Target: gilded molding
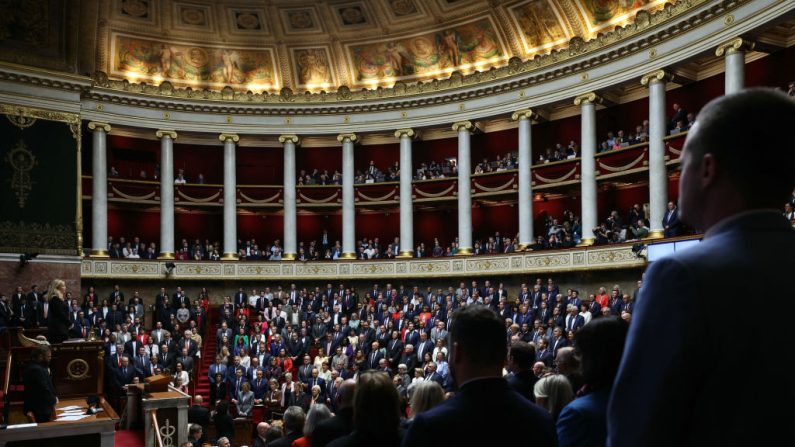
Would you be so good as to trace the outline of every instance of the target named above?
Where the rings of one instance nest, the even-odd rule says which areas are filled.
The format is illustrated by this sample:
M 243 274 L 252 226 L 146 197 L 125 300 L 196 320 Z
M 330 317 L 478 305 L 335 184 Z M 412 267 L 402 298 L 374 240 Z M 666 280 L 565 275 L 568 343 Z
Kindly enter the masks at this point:
M 515 121 L 521 119 L 536 120 L 541 117 L 531 109 L 523 109 L 515 112 L 511 115 L 511 119 Z
M 279 136 L 278 141 L 283 144 L 287 142 L 291 142 L 297 145 L 300 141 L 300 139 L 297 135 L 293 134 L 283 134 Z
M 24 117 L 29 118 L 40 119 L 63 122 L 70 124 L 80 124 L 80 118 L 79 114 L 55 111 L 32 107 L 8 104 L 0 104 L 0 114 Z
M 643 76 L 640 81 L 643 86 L 647 86 L 652 83 L 661 82 L 671 82 L 674 78 L 673 74 L 667 72 L 663 70 L 657 70 Z
M 402 128 L 404 129 L 399 129 L 394 132 L 394 136 L 397 138 L 401 138 L 404 136 L 406 136 L 410 138 L 413 138 L 417 136 L 417 134 L 413 129 L 409 128 Z
M 455 122 L 452 126 L 452 130 L 458 132 L 463 129 L 464 130 L 472 132 L 475 128 L 474 124 L 470 121 L 458 121 L 460 122 Z
M 219 140 L 223 142 L 230 141 L 234 142 L 235 143 L 239 142 L 239 136 L 236 134 L 233 134 L 223 133 L 219 135 Z
M 275 281 L 286 280 L 312 280 L 323 279 L 346 280 L 382 278 L 386 276 L 396 278 L 439 277 L 459 277 L 463 275 L 522 274 L 587 270 L 640 268 L 646 265 L 646 261 L 634 255 L 631 244 L 615 246 L 582 247 L 569 250 L 528 252 L 519 252 L 506 255 L 469 257 L 465 256 L 444 258 L 415 258 L 407 257 L 411 252 L 401 252 L 399 259 L 364 262 L 356 261 L 354 253 L 347 253 L 345 258 L 334 262 L 324 262 L 296 263 L 290 259 L 279 262 L 230 262 L 226 261 L 204 262 L 183 261 L 175 263 L 177 267 L 168 275 L 165 267 L 166 259 L 159 262 L 84 258 L 81 267 L 82 277 L 89 279 L 119 279 L 162 280 L 168 278 L 176 280 L 213 280 L 218 281 L 241 280 L 261 280 L 264 276 Z
M 744 39 L 740 37 L 738 37 L 721 44 L 717 47 L 714 54 L 718 57 L 731 54 L 735 52 L 748 51 L 752 51 L 755 47 L 755 42 Z
M 337 140 L 342 143 L 347 142 L 345 141 L 351 142 L 355 142 L 358 140 L 358 136 L 354 133 L 342 133 L 337 136 Z
M 172 140 L 176 140 L 178 136 L 177 132 L 173 130 L 161 130 L 156 130 L 155 134 L 158 139 L 161 139 L 165 137 L 170 137 Z
M 574 104 L 578 106 L 582 105 L 602 103 L 603 99 L 597 93 L 593 92 L 589 92 L 576 96 L 574 100 Z
M 105 133 L 109 133 L 111 131 L 111 127 L 109 123 L 90 121 L 87 126 L 89 130 L 104 130 Z

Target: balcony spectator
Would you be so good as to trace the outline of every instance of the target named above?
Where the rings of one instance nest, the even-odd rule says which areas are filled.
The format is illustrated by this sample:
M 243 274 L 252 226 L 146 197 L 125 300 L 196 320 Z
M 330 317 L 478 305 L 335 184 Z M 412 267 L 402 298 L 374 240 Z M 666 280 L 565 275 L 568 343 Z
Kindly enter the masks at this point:
M 187 181 L 184 175 L 184 169 L 179 169 L 176 177 L 174 181 L 175 186 L 176 185 L 183 185 L 187 183 Z
M 674 103 L 673 106 L 674 113 L 669 122 L 669 130 L 673 129 L 681 122 L 683 127 L 688 125 L 688 112 L 682 107 L 678 103 Z

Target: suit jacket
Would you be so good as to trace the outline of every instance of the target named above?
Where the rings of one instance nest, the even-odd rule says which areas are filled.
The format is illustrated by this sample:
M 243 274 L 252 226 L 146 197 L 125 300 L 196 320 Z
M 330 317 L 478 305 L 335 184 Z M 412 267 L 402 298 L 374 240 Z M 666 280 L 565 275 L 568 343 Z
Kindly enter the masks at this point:
M 374 352 L 367 355 L 367 365 L 368 369 L 377 369 L 379 361 L 384 358 L 384 356 L 380 349 Z
M 136 375 L 136 371 L 132 364 L 130 364 L 125 368 L 123 367 L 114 369 L 114 383 L 116 387 L 116 391 L 120 393 L 123 391 L 122 389 L 124 385 L 131 384 L 133 381 L 133 379 Z
M 41 418 L 42 421 L 48 421 L 53 412 L 53 408 L 56 403 L 56 395 L 51 376 L 47 368 L 43 364 L 30 362 L 25 370 L 24 381 L 24 412 L 32 411 L 36 417 L 37 421 Z
M 54 295 L 50 300 L 48 312 L 48 333 L 47 337 L 51 344 L 61 343 L 68 338 L 68 332 L 71 324 L 64 303 L 62 299 Z
M 524 397 L 533 402 L 535 402 L 534 391 L 533 392 L 534 386 L 538 379 L 535 375 L 532 370 L 528 370 L 508 375 L 506 379 L 510 387 Z
M 607 426 L 606 413 L 610 389 L 604 388 L 577 398 L 564 407 L 559 416 L 556 426 L 560 446 L 606 445 L 607 437 Z
M 795 250 L 795 232 L 789 222 L 776 212 L 759 211 L 739 214 L 720 222 L 707 231 L 702 242 L 693 248 L 677 252 L 652 264 L 646 273 L 632 319 L 622 360 L 611 396 L 608 412 L 609 443 L 615 446 L 701 445 L 766 445 L 788 437 L 790 419 L 787 411 L 737 412 L 726 392 L 737 385 L 737 372 L 745 368 L 749 354 L 758 359 L 780 358 L 782 354 L 778 343 L 759 343 L 760 339 L 788 339 L 791 335 L 791 326 L 775 320 L 740 331 L 735 328 L 747 326 L 747 315 L 736 310 L 746 304 L 748 296 L 758 296 L 760 283 L 770 291 L 791 290 L 792 254 Z M 743 394 L 743 406 L 749 408 L 777 408 L 781 396 L 795 396 L 795 381 L 774 380 L 754 380 L 754 392 Z M 754 278 L 750 281 L 732 280 L 734 278 Z
M 579 314 L 574 316 L 568 315 L 565 318 L 565 329 L 568 331 L 575 331 L 575 332 L 585 324 L 585 319 Z
M 312 435 L 312 447 L 324 447 L 333 440 L 350 434 L 353 430 L 353 408 L 344 408 L 338 410 L 334 416 L 317 424 Z
M 414 352 L 417 356 L 418 359 L 422 359 L 425 353 L 428 352 L 432 353 L 434 348 L 433 344 L 430 340 L 426 340 L 424 343 L 420 341 L 415 347 Z M 436 359 L 431 359 L 434 361 Z
M 203 430 L 206 432 L 208 426 L 210 421 L 210 413 L 209 409 L 199 405 L 192 405 L 188 411 L 188 422 L 202 426 Z
M 294 441 L 303 436 L 303 433 L 300 431 L 296 431 L 277 439 L 270 443 L 268 447 L 290 447 Z
M 485 445 L 508 446 L 512 445 L 553 446 L 557 444 L 554 426 L 550 415 L 545 411 L 511 389 L 503 378 L 486 378 L 473 380 L 465 384 L 453 398 L 444 401 L 432 409 L 416 416 L 403 440 L 402 447 L 436 447 L 442 445 Z M 476 427 L 483 424 L 482 412 L 484 408 L 489 408 L 489 418 L 500 422 L 505 429 L 499 430 L 461 430 L 461 427 Z
M 675 208 L 672 213 L 668 209 L 664 214 L 662 222 L 664 227 L 667 226 L 669 227 L 664 232 L 664 237 L 674 237 L 679 235 L 681 231 L 681 223 L 678 216 L 679 212 L 678 208 Z

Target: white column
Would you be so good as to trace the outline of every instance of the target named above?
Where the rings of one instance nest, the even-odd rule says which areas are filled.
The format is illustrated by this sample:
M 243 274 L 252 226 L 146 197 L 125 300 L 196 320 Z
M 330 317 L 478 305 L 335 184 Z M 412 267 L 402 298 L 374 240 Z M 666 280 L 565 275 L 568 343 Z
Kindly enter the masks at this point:
M 237 247 L 237 233 L 236 229 L 237 225 L 236 212 L 236 144 L 239 140 L 239 136 L 235 134 L 227 134 L 223 133 L 219 135 L 219 140 L 223 142 L 224 149 L 223 158 L 224 162 L 223 169 L 224 176 L 223 203 L 223 249 L 222 260 L 238 260 Z
M 459 246 L 456 255 L 471 255 L 473 247 L 472 238 L 472 216 L 471 193 L 471 148 L 470 139 L 471 133 L 474 129 L 474 124 L 470 121 L 455 122 L 451 128 L 458 133 L 458 156 L 457 160 L 458 178 L 458 228 Z
M 284 252 L 282 256 L 282 260 L 294 260 L 297 256 L 297 228 L 296 205 L 296 146 L 299 142 L 298 136 L 291 134 L 280 135 L 279 140 L 283 145 L 284 169 L 283 199 L 284 207 L 283 227 L 284 233 Z
M 341 259 L 356 259 L 355 212 L 354 189 L 354 143 L 357 139 L 357 135 L 352 133 L 347 133 L 338 135 L 337 140 L 342 143 L 342 156 L 343 154 L 342 173 L 342 221 L 343 229 L 342 252 Z
M 161 200 L 160 211 L 161 215 L 160 240 L 160 253 L 158 259 L 170 260 L 175 258 L 174 235 L 174 174 L 173 151 L 173 142 L 177 137 L 177 133 L 172 130 L 156 130 L 156 136 L 161 139 L 161 154 L 160 173 L 161 183 L 160 194 Z
M 412 140 L 415 135 L 413 129 L 408 128 L 406 129 L 400 129 L 395 132 L 395 136 L 399 138 L 400 144 L 400 251 L 397 257 L 402 258 L 409 258 L 413 257 L 413 248 L 414 244 L 413 235 L 413 212 L 412 189 L 413 168 L 412 159 Z
M 108 240 L 107 229 L 107 148 L 106 137 L 112 128 L 108 123 L 88 122 L 88 128 L 93 131 L 93 147 L 92 151 L 93 161 L 93 168 L 92 175 L 93 179 L 92 196 L 92 248 L 90 252 L 91 257 L 108 258 L 107 244 Z
M 531 171 L 532 159 L 531 134 L 531 120 L 536 116 L 532 110 L 528 109 L 524 109 L 513 113 L 512 120 L 518 120 L 518 147 L 519 155 L 518 159 L 519 169 L 518 179 L 519 197 L 519 250 L 528 250 L 534 239 L 533 230 L 533 204 Z
M 661 70 L 643 76 L 641 83 L 649 88 L 649 183 L 650 211 L 649 215 L 650 227 L 649 237 L 656 238 L 663 237 L 664 231 L 662 221 L 667 208 L 668 196 L 667 192 L 668 182 L 665 154 L 664 138 L 667 132 L 666 103 L 666 82 L 670 79 L 670 75 Z M 627 222 L 631 225 L 635 222 Z
M 725 56 L 725 93 L 726 95 L 740 91 L 744 88 L 745 51 L 754 49 L 755 44 L 738 37 L 722 44 L 717 47 L 716 52 L 717 57 Z
M 595 241 L 593 230 L 597 224 L 597 186 L 595 176 L 595 164 L 596 136 L 595 103 L 600 99 L 595 93 L 591 92 L 576 97 L 574 103 L 581 107 L 581 214 L 582 240 L 580 245 L 585 246 L 592 245 Z

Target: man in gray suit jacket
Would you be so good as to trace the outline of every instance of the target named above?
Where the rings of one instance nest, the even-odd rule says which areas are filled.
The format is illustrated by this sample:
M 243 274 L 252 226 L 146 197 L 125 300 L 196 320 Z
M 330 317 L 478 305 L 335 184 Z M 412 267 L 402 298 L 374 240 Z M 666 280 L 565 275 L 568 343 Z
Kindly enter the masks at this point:
M 682 221 L 705 232 L 701 244 L 656 262 L 648 269 L 638 298 L 618 376 L 613 388 L 608 411 L 609 446 L 768 445 L 790 439 L 791 415 L 791 399 L 795 394 L 795 385 L 787 368 L 767 367 L 755 377 L 742 377 L 748 357 L 784 364 L 793 361 L 791 318 L 784 314 L 767 324 L 758 324 L 747 330 L 746 315 L 737 311 L 752 297 L 758 306 L 774 305 L 766 296 L 758 294 L 760 284 L 768 291 L 791 290 L 791 280 L 795 265 L 795 230 L 776 210 L 795 184 L 791 166 L 795 165 L 795 145 L 789 131 L 795 122 L 795 101 L 773 90 L 750 89 L 712 101 L 702 110 L 688 136 L 682 156 L 679 200 Z M 751 153 L 757 147 L 764 155 Z

